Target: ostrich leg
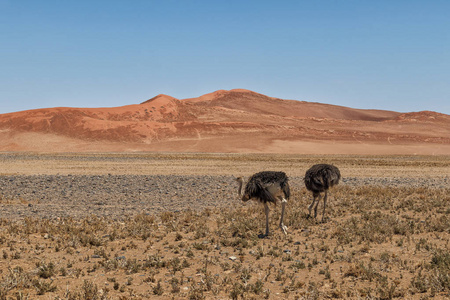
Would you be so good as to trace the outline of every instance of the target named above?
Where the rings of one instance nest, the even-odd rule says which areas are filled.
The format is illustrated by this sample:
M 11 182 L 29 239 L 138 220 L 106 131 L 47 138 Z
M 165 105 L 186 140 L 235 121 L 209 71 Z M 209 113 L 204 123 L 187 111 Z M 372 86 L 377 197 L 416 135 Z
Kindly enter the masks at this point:
M 322 222 L 324 222 L 324 218 L 326 205 L 327 199 L 327 191 L 325 191 L 324 198 L 324 204 L 323 209 Z
M 283 198 L 282 202 L 281 200 L 282 207 L 280 223 L 280 227 L 284 234 L 287 235 L 287 226 L 284 225 L 283 220 L 285 211 L 285 207 L 287 202 L 287 200 Z
M 317 200 L 314 207 L 314 218 L 318 217 L 317 216 L 317 211 L 319 203 L 321 199 L 321 195 L 319 192 L 317 195 Z
M 268 203 L 264 203 L 265 212 L 266 218 L 266 231 L 265 236 L 268 236 L 269 234 L 269 208 L 267 204 Z
M 314 204 L 316 200 L 317 195 L 315 194 L 313 194 L 313 200 L 311 204 L 310 204 L 308 208 L 309 212 L 309 217 L 311 217 L 311 213 L 312 209 L 314 206 Z

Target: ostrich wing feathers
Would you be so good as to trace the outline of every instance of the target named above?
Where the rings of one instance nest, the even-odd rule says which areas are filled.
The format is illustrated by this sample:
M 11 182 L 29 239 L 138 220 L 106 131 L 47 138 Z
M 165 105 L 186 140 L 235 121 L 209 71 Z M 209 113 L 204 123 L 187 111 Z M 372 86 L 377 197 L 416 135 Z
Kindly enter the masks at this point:
M 258 199 L 263 202 L 271 202 L 276 203 L 277 201 L 276 195 L 279 191 L 281 189 L 284 194 L 284 198 L 288 199 L 290 195 L 290 191 L 288 182 L 288 178 L 284 172 L 279 172 L 266 171 L 254 174 L 249 180 L 247 184 L 245 190 L 245 194 L 252 198 Z
M 287 178 L 286 180 L 281 187 L 285 196 L 286 199 L 289 199 L 290 195 L 290 187 L 287 181 Z

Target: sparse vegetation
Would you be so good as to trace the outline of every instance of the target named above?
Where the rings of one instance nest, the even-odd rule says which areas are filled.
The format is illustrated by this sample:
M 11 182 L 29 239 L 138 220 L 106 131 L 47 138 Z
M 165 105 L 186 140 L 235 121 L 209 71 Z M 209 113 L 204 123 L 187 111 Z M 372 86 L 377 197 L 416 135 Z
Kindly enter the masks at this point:
M 0 299 L 143 299 L 156 297 L 190 299 L 228 298 L 233 299 L 321 299 L 325 298 L 346 299 L 402 299 L 446 298 L 450 296 L 450 230 L 449 189 L 442 187 L 367 184 L 367 185 L 343 184 L 330 192 L 330 205 L 327 209 L 328 222 L 322 223 L 307 217 L 307 207 L 312 199 L 303 187 L 292 184 L 292 195 L 286 217 L 289 233 L 287 237 L 276 229 L 269 238 L 257 238 L 264 228 L 264 213 L 259 205 L 252 205 L 200 210 L 168 211 L 150 214 L 141 212 L 118 219 L 93 214 L 82 217 L 57 217 L 50 219 L 38 217 L 13 218 L 3 215 L 0 221 L 0 251 L 3 261 L 0 267 Z M 272 228 L 278 227 L 280 209 L 274 208 L 270 220 Z M 23 205 L 12 198 L 0 195 L 0 205 Z M 348 159 L 348 164 L 340 166 L 343 170 L 362 167 Z M 437 162 L 432 158 L 423 164 L 436 167 Z

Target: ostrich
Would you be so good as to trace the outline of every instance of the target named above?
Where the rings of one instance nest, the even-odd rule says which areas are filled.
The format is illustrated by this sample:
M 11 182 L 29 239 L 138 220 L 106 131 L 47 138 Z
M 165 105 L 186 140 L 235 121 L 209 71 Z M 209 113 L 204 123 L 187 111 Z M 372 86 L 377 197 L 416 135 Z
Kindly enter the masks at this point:
M 309 207 L 309 216 L 311 216 L 311 212 L 314 206 L 314 219 L 317 215 L 317 210 L 318 204 L 320 200 L 320 193 L 324 191 L 324 202 L 323 209 L 322 222 L 324 221 L 325 207 L 326 209 L 327 193 L 328 189 L 333 186 L 338 184 L 341 177 L 340 172 L 338 168 L 332 165 L 326 164 L 316 164 L 306 171 L 304 180 L 306 188 L 313 193 L 313 201 Z M 315 202 L 317 197 L 317 203 Z
M 287 227 L 284 225 L 283 220 L 286 203 L 290 196 L 290 189 L 287 176 L 284 172 L 265 171 L 254 174 L 250 177 L 243 192 L 242 189 L 244 181 L 242 177 L 238 177 L 236 180 L 239 184 L 238 193 L 244 202 L 253 199 L 263 203 L 264 204 L 266 219 L 266 232 L 264 236 L 269 236 L 269 209 L 268 202 L 271 202 L 275 204 L 280 201 L 282 205 L 280 227 L 284 234 L 287 234 Z

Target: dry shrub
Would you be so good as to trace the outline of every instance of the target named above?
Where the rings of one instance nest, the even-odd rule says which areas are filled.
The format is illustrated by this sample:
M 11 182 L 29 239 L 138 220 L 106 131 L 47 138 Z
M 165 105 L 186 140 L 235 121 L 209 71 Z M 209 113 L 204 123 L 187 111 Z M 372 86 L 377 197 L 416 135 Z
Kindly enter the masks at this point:
M 92 282 L 93 281 L 88 280 L 84 280 L 83 284 L 80 289 L 80 291 L 73 292 L 69 291 L 66 292 L 65 297 L 66 299 L 71 300 L 104 300 L 109 299 L 108 294 L 108 292 L 103 290 L 99 290 L 97 285 Z
M 217 225 L 218 228 L 216 232 L 218 236 L 224 239 L 231 238 L 250 240 L 251 241 L 256 239 L 259 231 L 265 229 L 261 227 L 261 220 L 265 220 L 265 217 L 261 216 L 261 214 L 256 213 L 254 209 L 242 209 L 240 210 L 227 210 L 223 212 L 218 216 Z
M 358 243 L 367 242 L 384 243 L 394 235 L 406 235 L 412 233 L 411 228 L 408 222 L 402 220 L 397 216 L 383 213 L 380 211 L 375 211 L 373 212 L 365 212 L 360 216 L 353 216 L 348 220 L 336 227 L 332 235 L 332 236 L 338 240 L 340 244 L 347 244 L 351 242 L 356 242 Z
M 439 249 L 435 251 L 427 268 L 430 272 L 427 274 L 429 285 L 433 292 L 445 292 L 443 291 L 450 292 L 450 252 L 447 250 Z
M 344 274 L 345 278 L 349 276 L 371 281 L 375 279 L 380 278 L 382 277 L 379 272 L 375 271 L 375 270 L 370 262 L 367 266 L 362 262 L 359 264 L 353 264 Z
M 7 292 L 14 289 L 26 289 L 32 286 L 33 286 L 32 279 L 31 275 L 25 272 L 24 271 L 21 267 L 17 267 L 13 268 L 8 268 L 8 272 L 6 274 L 2 279 L 0 283 L 0 288 L 3 292 Z
M 47 279 L 55 275 L 55 267 L 53 263 L 51 262 L 49 263 L 41 262 L 37 264 L 38 269 L 37 271 L 37 275 L 41 278 Z
M 114 234 L 115 238 L 122 238 L 126 236 L 130 236 L 142 239 L 143 240 L 147 240 L 152 234 L 157 226 L 155 223 L 155 216 L 147 214 L 142 213 L 137 215 L 133 218 L 130 218 L 124 222 L 124 225 L 121 232 L 115 231 Z
M 57 290 L 57 287 L 50 281 L 45 281 L 41 279 L 34 279 L 32 282 L 35 288 L 38 295 L 43 295 L 48 292 L 53 292 Z

